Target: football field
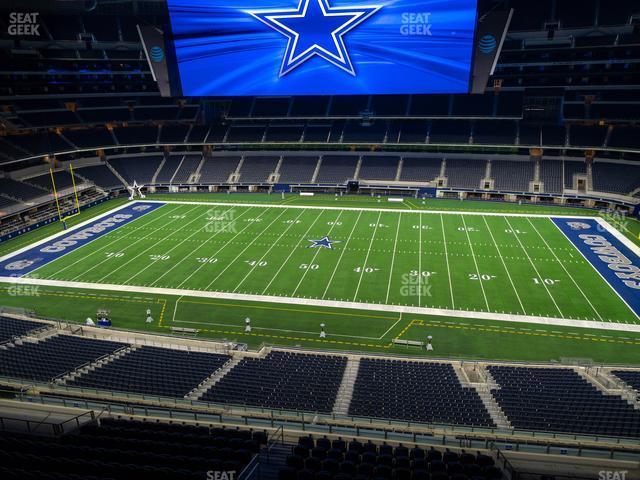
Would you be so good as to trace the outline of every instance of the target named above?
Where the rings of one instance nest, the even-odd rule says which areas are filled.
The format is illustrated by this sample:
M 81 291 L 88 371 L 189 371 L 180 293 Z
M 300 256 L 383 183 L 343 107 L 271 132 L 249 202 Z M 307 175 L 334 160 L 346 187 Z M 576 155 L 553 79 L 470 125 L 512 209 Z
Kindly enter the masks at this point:
M 540 318 L 628 324 L 639 322 L 636 314 L 548 216 L 480 213 L 430 212 L 322 206 L 254 205 L 183 202 L 163 202 L 146 214 L 32 269 L 24 278 L 81 287 L 89 285 L 121 286 L 123 290 L 197 296 L 278 303 L 302 303 L 320 306 L 372 310 L 465 316 L 475 318 L 533 319 Z

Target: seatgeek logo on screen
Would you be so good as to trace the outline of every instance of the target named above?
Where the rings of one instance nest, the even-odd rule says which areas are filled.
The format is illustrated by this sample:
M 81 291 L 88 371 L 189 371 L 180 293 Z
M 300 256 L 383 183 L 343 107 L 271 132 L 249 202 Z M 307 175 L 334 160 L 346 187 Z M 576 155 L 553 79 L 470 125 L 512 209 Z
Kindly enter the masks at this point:
M 317 95 L 467 93 L 469 87 L 476 19 L 477 0 L 168 0 L 173 42 L 183 96 Z

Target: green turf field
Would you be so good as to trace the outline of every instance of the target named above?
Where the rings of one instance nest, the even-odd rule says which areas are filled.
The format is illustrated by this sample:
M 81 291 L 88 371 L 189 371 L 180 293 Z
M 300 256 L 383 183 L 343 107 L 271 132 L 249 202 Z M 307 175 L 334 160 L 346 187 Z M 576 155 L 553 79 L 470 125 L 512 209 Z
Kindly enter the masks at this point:
M 171 203 L 36 270 L 28 276 L 48 280 L 231 293 L 344 302 L 406 306 L 625 323 L 635 322 L 638 318 L 615 294 L 548 218 L 312 208 L 285 208 L 222 206 Z M 313 240 L 329 238 L 324 247 L 314 247 Z
M 59 282 L 54 286 L 3 285 L 0 304 L 31 309 L 42 315 L 79 322 L 102 307 L 111 310 L 116 327 L 165 333 L 173 326 L 197 328 L 203 336 L 246 342 L 254 348 L 263 343 L 346 350 L 370 350 L 424 355 L 418 348 L 395 345 L 394 339 L 423 341 L 430 334 L 438 340 L 436 356 L 525 360 L 558 360 L 564 357 L 580 357 L 615 363 L 640 363 L 636 352 L 640 334 L 554 325 L 541 325 L 534 317 L 603 322 L 638 323 L 638 319 L 548 218 L 530 214 L 592 214 L 584 210 L 474 202 L 412 200 L 399 205 L 368 197 L 281 197 L 274 195 L 189 195 L 149 197 L 183 203 L 170 203 L 34 271 L 29 277 Z M 37 231 L 3 245 L 5 253 L 54 233 Z M 330 248 L 314 247 L 313 241 L 328 236 Z M 155 323 L 144 324 L 144 310 L 152 308 Z M 254 331 L 244 333 L 244 318 L 251 317 Z M 319 339 L 319 323 L 324 323 L 329 337 Z M 96 214 L 122 204 L 106 202 Z M 508 313 L 518 322 L 494 321 Z M 433 309 L 399 312 L 405 307 Z M 216 202 L 220 205 L 199 205 L 194 201 Z M 77 222 L 92 217 L 90 210 Z M 223 298 L 211 298 L 219 291 Z

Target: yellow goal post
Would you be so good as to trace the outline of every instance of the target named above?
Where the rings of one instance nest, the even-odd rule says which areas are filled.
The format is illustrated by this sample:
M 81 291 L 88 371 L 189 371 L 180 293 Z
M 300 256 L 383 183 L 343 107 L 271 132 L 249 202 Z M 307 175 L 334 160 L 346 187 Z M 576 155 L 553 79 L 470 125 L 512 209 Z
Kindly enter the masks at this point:
M 63 222 L 80 214 L 80 208 L 78 195 L 72 163 L 69 166 L 69 172 L 71 177 L 72 183 L 73 192 L 75 203 L 75 213 L 71 213 L 65 216 L 64 217 L 60 206 L 59 195 L 56 184 L 55 179 L 54 172 L 52 168 L 49 169 L 54 198 L 55 200 L 58 216 L 59 221 Z

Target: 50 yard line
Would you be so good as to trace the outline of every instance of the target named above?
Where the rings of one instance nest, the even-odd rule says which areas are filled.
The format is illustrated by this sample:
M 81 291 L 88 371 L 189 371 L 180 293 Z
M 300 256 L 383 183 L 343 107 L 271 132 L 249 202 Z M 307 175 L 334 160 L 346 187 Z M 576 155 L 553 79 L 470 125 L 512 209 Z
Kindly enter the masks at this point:
M 315 261 L 322 247 L 318 247 L 310 263 L 308 268 L 304 271 L 302 276 L 292 294 L 292 296 L 295 296 L 304 279 L 311 268 L 310 267 Z M 333 222 L 327 236 L 329 236 L 338 222 L 344 211 L 342 209 L 338 215 Z
M 362 209 L 358 214 L 358 215 L 355 221 L 343 248 L 329 280 L 327 284 L 323 293 L 322 299 L 325 299 L 326 295 L 335 275 L 351 239 L 357 225 L 362 215 Z

